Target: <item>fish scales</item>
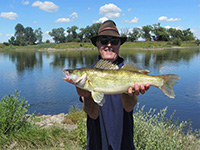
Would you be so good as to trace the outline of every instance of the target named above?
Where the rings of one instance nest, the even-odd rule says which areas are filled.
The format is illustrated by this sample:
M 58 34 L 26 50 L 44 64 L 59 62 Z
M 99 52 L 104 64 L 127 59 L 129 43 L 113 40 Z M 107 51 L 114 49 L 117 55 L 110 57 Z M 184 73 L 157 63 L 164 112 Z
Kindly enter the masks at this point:
M 86 73 L 88 77 L 90 82 L 92 83 L 91 88 L 95 91 L 102 92 L 105 94 L 116 94 L 120 93 L 127 92 L 128 87 L 133 87 L 135 83 L 139 84 L 150 84 L 153 86 L 160 86 L 156 84 L 162 83 L 162 79 L 158 78 L 160 77 L 152 76 L 148 76 L 148 79 L 146 75 L 140 73 L 124 70 L 108 70 L 96 69 L 92 71 L 90 70 L 89 69 Z M 87 84 L 85 88 L 90 87 Z
M 127 93 L 127 89 L 130 87 L 134 87 L 134 83 L 139 85 L 144 84 L 150 84 L 150 86 L 154 86 L 158 88 L 166 95 L 171 98 L 175 97 L 174 91 L 172 86 L 176 83 L 176 80 L 180 79 L 180 77 L 174 74 L 160 75 L 157 76 L 147 75 L 150 71 L 141 69 L 137 67 L 132 64 L 128 64 L 124 65 L 120 70 L 118 66 L 111 63 L 107 61 L 101 60 L 93 67 L 95 68 L 85 68 L 70 70 L 68 69 L 64 71 L 66 75 L 66 78 L 71 81 L 69 82 L 71 83 L 82 89 L 90 91 L 93 99 L 97 103 L 101 106 L 104 98 L 104 94 L 118 94 Z

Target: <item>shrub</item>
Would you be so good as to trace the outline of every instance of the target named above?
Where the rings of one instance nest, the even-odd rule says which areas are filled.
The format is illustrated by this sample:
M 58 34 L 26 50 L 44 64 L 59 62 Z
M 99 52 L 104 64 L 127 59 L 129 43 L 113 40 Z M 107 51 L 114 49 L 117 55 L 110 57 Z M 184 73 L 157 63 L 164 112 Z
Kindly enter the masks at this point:
M 177 38 L 173 40 L 172 43 L 174 45 L 181 46 L 181 44 L 182 40 L 178 38 Z
M 28 117 L 25 115 L 28 110 L 27 109 L 29 106 L 25 100 L 24 98 L 20 99 L 20 93 L 16 91 L 15 92 L 15 96 L 14 94 L 10 94 L 3 97 L 0 102 L 0 135 L 5 134 L 10 134 L 11 132 L 15 132 L 19 130 L 21 128 L 26 126 Z
M 135 145 L 137 149 L 168 149 L 199 149 L 195 147 L 197 147 L 198 143 L 197 139 L 199 135 L 199 132 L 193 133 L 190 127 L 190 122 L 184 121 L 178 124 L 176 120 L 175 124 L 173 118 L 174 114 L 168 119 L 167 120 L 165 116 L 167 111 L 167 108 L 164 109 L 157 113 L 154 112 L 157 110 L 150 109 L 149 112 L 143 112 L 144 108 L 144 105 L 140 111 L 137 107 L 136 113 L 134 113 L 134 125 L 134 139 Z M 185 134 L 184 131 L 188 131 Z M 189 128 L 186 130 L 184 129 Z

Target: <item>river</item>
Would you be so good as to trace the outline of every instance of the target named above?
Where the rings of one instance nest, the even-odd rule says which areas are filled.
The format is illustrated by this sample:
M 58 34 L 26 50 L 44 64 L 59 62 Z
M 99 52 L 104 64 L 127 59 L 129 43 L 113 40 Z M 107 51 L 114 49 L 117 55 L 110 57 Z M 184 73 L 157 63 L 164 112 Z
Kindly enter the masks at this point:
M 0 52 L 0 98 L 7 94 L 16 90 L 21 91 L 20 95 L 26 99 L 30 105 L 29 109 L 29 113 L 33 113 L 50 114 L 67 113 L 71 107 L 76 105 L 80 107 L 83 105 L 79 102 L 75 87 L 62 80 L 64 76 L 63 70 L 66 68 L 75 68 L 84 67 L 92 64 L 96 61 L 97 55 L 97 50 L 87 50 L 85 51 L 8 51 Z M 153 51 L 149 50 L 143 51 L 141 50 L 121 49 L 120 54 L 125 60 L 125 63 L 131 62 L 142 68 L 151 70 L 151 75 L 172 74 L 178 74 L 181 78 L 174 87 L 174 90 L 176 95 L 175 99 L 171 99 L 163 94 L 159 89 L 152 87 L 143 95 L 139 95 L 139 106 L 145 105 L 145 111 L 147 111 L 151 108 L 158 110 L 168 107 L 167 116 L 170 116 L 176 109 L 175 119 L 179 119 L 181 121 L 187 121 L 191 120 L 193 129 L 200 129 L 200 66 L 199 68 L 200 60 L 200 49 L 188 49 L 166 50 L 155 50 Z

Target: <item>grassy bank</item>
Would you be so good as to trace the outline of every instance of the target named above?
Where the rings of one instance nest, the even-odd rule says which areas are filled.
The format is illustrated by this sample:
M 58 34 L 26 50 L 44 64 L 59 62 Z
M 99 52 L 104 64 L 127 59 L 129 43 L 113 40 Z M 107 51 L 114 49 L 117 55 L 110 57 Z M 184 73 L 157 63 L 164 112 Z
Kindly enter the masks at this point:
M 40 50 L 51 48 L 57 49 L 68 50 L 84 48 L 96 48 L 91 44 L 93 43 L 78 43 L 72 42 L 70 43 L 59 43 L 61 44 L 50 43 L 46 44 L 48 43 L 34 45 L 22 46 L 6 46 L 2 44 L 0 44 L 0 50 L 35 50 L 42 49 Z M 145 48 L 143 49 L 152 48 L 165 48 L 180 47 L 178 48 L 185 47 L 197 47 L 197 43 L 196 45 L 195 41 L 191 41 L 181 42 L 181 45 L 179 46 L 173 44 L 175 43 L 171 42 L 167 42 L 151 41 L 148 42 L 144 41 L 139 41 L 135 42 L 127 42 L 122 45 L 122 48 L 133 48 L 140 49 Z
M 72 107 L 69 113 L 66 117 L 62 122 L 65 125 L 74 124 L 78 128 L 71 130 L 62 127 L 56 124 L 50 128 L 40 127 L 35 123 L 43 121 L 36 116 L 30 115 L 25 115 L 29 106 L 24 98 L 20 98 L 19 94 L 17 91 L 16 94 L 10 94 L 2 98 L 0 102 L 0 149 L 70 149 L 77 150 L 84 149 L 86 144 L 86 114 L 81 110 L 76 107 Z M 140 150 L 147 149 L 176 149 L 185 150 L 189 149 L 198 150 L 200 147 L 199 135 L 199 131 L 193 132 L 189 127 L 187 131 L 185 131 L 185 127 L 188 127 L 189 123 L 187 122 L 183 122 L 175 124 L 173 118 L 173 114 L 170 118 L 166 118 L 165 115 L 167 111 L 167 107 L 159 112 L 160 113 L 155 113 L 155 110 L 150 109 L 149 112 L 144 112 L 144 105 L 141 109 L 138 106 L 134 114 L 134 140 L 136 148 Z

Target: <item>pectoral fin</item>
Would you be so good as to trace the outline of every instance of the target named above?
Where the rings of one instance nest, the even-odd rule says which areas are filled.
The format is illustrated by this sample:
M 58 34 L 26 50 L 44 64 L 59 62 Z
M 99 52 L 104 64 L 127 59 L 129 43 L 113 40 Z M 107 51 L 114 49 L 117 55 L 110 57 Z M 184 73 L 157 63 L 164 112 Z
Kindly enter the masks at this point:
M 93 99 L 98 105 L 103 106 L 104 101 L 105 103 L 104 94 L 102 93 L 100 93 L 92 91 L 92 97 Z

